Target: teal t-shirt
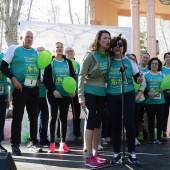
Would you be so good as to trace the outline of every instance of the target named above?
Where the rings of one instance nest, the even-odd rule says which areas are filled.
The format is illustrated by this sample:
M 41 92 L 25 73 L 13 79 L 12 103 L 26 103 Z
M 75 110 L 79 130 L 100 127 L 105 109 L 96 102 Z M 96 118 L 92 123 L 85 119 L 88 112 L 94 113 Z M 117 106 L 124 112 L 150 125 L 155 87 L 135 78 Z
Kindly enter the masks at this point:
M 142 68 L 139 66 L 138 66 L 140 70 L 144 73 L 148 71 L 149 71 L 148 67 Z
M 104 87 L 95 86 L 89 85 L 85 85 L 84 89 L 85 93 L 88 93 L 93 94 L 99 96 L 105 96 L 106 94 L 106 88 Z M 100 56 L 96 50 L 94 53 L 96 59 L 99 64 L 101 73 L 103 73 L 103 74 L 107 72 L 108 68 L 108 61 L 107 56 L 103 57 L 100 57 Z
M 0 95 L 7 95 L 8 91 L 7 93 L 7 78 L 1 71 L 0 69 Z M 0 64 L 1 66 L 2 58 L 3 58 L 5 54 L 4 53 L 0 53 Z
M 52 72 L 54 80 L 55 86 L 56 86 L 56 90 L 60 93 L 61 96 L 70 96 L 70 94 L 65 91 L 62 86 L 62 82 L 65 76 L 66 77 L 70 75 L 69 72 L 69 67 L 67 61 L 63 59 L 64 60 L 60 61 L 55 59 L 53 59 L 52 64 Z
M 32 48 L 28 49 L 23 48 L 25 47 L 19 46 L 21 47 L 16 48 L 14 52 L 12 61 L 10 64 L 11 68 L 10 69 L 12 73 L 17 79 L 21 84 L 21 85 L 26 86 L 32 88 L 30 87 L 35 87 L 36 85 L 39 72 L 38 66 L 37 64 L 37 60 L 38 54 L 36 50 Z
M 122 79 L 121 72 L 120 73 L 119 69 L 122 65 L 122 63 L 120 59 L 115 59 L 113 56 L 111 59 L 111 63 L 109 72 L 107 78 L 107 88 L 106 92 L 109 94 L 114 95 L 120 95 L 122 93 L 121 90 Z M 136 75 L 139 71 L 137 66 L 135 63 L 132 67 L 132 64 L 129 59 L 128 60 L 125 56 L 123 59 L 124 64 L 126 68 L 123 76 L 124 86 L 124 91 L 125 93 L 130 91 L 134 90 L 133 80 L 132 79 L 133 75 Z M 125 78 L 125 73 L 126 75 L 127 81 Z
M 39 97 L 44 98 L 46 98 L 46 90 L 47 92 L 46 88 L 43 83 L 44 71 L 44 69 L 41 69 L 40 74 L 40 80 L 39 93 Z
M 164 78 L 164 74 L 161 72 L 156 73 L 158 74 L 154 74 L 149 71 L 145 73 L 145 78 L 147 86 L 146 87 L 146 91 L 156 93 L 156 96 L 153 98 L 149 98 L 149 96 L 147 95 L 145 95 L 145 101 L 147 101 L 146 105 L 147 104 L 161 104 L 165 103 L 164 94 L 165 93 L 159 93 L 158 90 L 160 89 L 160 85 L 163 78 Z
M 75 73 L 76 79 L 77 89 L 78 87 L 78 77 L 80 70 L 80 65 L 77 61 L 76 64 L 77 65 Z
M 162 67 L 162 72 L 165 76 L 170 75 L 170 68 L 169 68 L 165 66 Z M 169 95 L 165 93 L 165 97 L 166 96 L 170 97 Z M 170 90 L 169 88 L 168 93 Z

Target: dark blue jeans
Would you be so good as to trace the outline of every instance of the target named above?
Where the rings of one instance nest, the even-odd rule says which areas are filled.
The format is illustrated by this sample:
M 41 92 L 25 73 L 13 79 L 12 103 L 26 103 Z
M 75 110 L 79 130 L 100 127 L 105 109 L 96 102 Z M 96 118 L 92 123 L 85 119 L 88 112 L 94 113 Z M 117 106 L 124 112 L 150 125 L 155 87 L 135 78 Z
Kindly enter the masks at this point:
M 40 96 L 39 101 L 39 119 L 40 117 L 39 124 L 39 130 L 40 142 L 46 142 L 47 140 L 48 123 L 49 119 L 49 112 L 46 98 L 41 98 Z
M 111 95 L 107 94 L 107 100 L 108 108 L 110 113 L 111 123 L 112 136 L 113 146 L 114 152 L 119 153 L 121 148 L 121 144 L 122 126 L 122 104 L 121 95 Z M 136 151 L 135 150 L 135 91 L 131 91 L 124 94 L 124 116 L 123 114 L 124 121 L 124 125 L 126 129 L 126 133 L 128 146 L 128 152 Z
M 6 110 L 7 102 L 7 95 L 0 95 L 0 143 L 3 139 L 3 132 L 5 121 Z

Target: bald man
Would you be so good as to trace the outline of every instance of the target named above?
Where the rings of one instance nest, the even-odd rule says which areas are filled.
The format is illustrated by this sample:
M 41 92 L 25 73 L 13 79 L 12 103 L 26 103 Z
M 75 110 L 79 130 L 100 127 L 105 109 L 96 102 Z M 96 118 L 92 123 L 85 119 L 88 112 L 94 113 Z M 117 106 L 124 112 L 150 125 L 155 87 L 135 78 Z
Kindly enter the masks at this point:
M 38 109 L 39 115 L 39 139 L 40 137 L 39 143 L 42 147 L 46 148 L 47 146 L 48 148 L 50 143 L 47 138 L 48 137 L 47 134 L 48 129 L 49 113 L 48 106 L 46 98 L 46 91 L 47 91 L 43 83 L 44 69 L 41 69 L 40 74 L 40 78 L 39 95 L 39 105 Z M 39 53 L 45 50 L 45 48 L 41 46 L 39 47 L 37 47 L 37 49 L 38 53 Z
M 30 126 L 30 135 L 29 140 L 27 146 L 29 150 L 35 152 L 39 152 L 43 150 L 38 147 L 37 132 L 38 107 L 39 91 L 38 83 L 39 75 L 39 70 L 37 64 L 37 60 L 38 54 L 36 50 L 32 48 L 33 40 L 33 33 L 30 31 L 25 31 L 20 38 L 23 44 L 19 46 L 17 45 L 12 45 L 8 48 L 4 57 L 3 58 L 1 66 L 1 70 L 7 77 L 11 79 L 13 87 L 13 94 L 12 92 L 13 100 L 13 107 L 14 105 L 11 133 L 12 154 L 16 156 L 20 156 L 21 154 L 20 146 L 21 140 L 21 130 L 22 122 L 24 111 L 25 105 L 27 110 Z M 10 64 L 10 70 L 7 68 Z
M 78 94 L 76 93 L 75 97 L 70 100 L 72 100 L 71 104 L 73 116 L 73 133 L 75 138 L 74 139 L 75 142 L 78 143 L 83 143 L 83 139 L 81 133 L 80 123 L 81 121 L 80 117 L 81 109 L 78 99 Z M 75 59 L 75 53 L 72 47 L 67 47 L 65 50 L 65 52 L 66 58 L 71 59 Z M 76 66 L 77 66 L 75 71 L 77 86 L 78 84 L 78 75 L 80 70 L 80 66 L 79 63 L 76 62 Z

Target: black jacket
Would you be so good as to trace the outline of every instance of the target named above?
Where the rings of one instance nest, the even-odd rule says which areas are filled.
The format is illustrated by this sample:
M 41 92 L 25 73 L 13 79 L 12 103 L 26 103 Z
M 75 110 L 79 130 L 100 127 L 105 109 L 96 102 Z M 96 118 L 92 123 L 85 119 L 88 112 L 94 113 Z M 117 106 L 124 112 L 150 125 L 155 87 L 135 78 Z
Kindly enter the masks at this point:
M 47 90 L 52 93 L 56 90 L 55 84 L 53 80 L 52 71 L 51 63 L 45 68 L 44 73 L 44 75 L 43 82 Z M 63 54 L 64 61 L 65 59 L 68 63 L 70 74 L 70 76 L 74 78 L 75 80 L 76 78 L 73 66 L 71 60 L 67 59 Z M 54 59 L 54 56 L 53 57 Z

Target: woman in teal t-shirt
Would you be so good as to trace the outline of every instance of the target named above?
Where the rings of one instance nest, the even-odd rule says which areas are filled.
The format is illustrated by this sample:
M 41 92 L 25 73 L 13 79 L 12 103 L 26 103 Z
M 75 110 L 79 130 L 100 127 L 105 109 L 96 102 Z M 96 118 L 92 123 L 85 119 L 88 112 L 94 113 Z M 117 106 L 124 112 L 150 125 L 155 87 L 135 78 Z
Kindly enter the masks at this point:
M 127 43 L 126 39 L 120 37 L 118 45 L 116 42 L 110 50 L 111 59 L 111 63 L 110 68 L 107 78 L 107 98 L 108 108 L 110 113 L 111 121 L 112 138 L 114 153 L 112 158 L 113 159 L 109 162 L 113 164 L 118 164 L 122 162 L 122 157 L 120 152 L 121 150 L 121 146 L 122 124 L 122 92 L 121 87 L 122 83 L 123 80 L 124 87 L 124 113 L 123 115 L 124 119 L 124 123 L 126 130 L 127 139 L 128 145 L 128 149 L 129 155 L 128 162 L 132 164 L 139 164 L 139 162 L 137 158 L 136 159 L 135 148 L 135 94 L 134 87 L 132 77 L 137 82 L 139 82 L 139 78 L 142 76 L 139 74 L 139 70 L 137 65 L 136 62 L 128 58 L 125 54 L 127 50 Z M 122 76 L 120 70 L 122 66 L 122 61 L 126 68 L 124 72 L 123 73 L 123 79 L 122 81 Z M 116 37 L 115 37 L 111 40 L 111 44 L 112 44 L 116 41 Z
M 56 122 L 58 115 L 58 110 L 60 109 L 59 117 L 60 123 L 60 130 L 61 140 L 59 150 L 59 152 L 69 152 L 71 148 L 68 148 L 66 143 L 65 140 L 66 140 L 67 122 L 68 111 L 70 102 L 70 96 L 73 98 L 75 94 L 70 94 L 65 91 L 62 85 L 62 82 L 65 77 L 70 76 L 74 78 L 75 80 L 75 74 L 72 62 L 63 55 L 63 44 L 60 42 L 56 42 L 53 50 L 55 54 L 53 58 L 51 63 L 45 68 L 44 74 L 44 78 L 43 82 L 45 86 L 47 89 L 47 95 L 48 101 L 50 105 L 50 110 L 51 114 L 50 121 L 50 136 L 51 140 L 50 142 L 50 146 L 48 150 L 49 153 L 54 153 L 55 149 L 55 134 Z
M 1 71 L 0 69 L 0 152 L 7 152 L 7 151 L 1 144 L 2 139 L 3 141 L 2 136 L 3 138 L 3 132 L 5 121 L 6 108 L 7 104 L 7 78 Z M 0 53 L 0 64 L 1 66 L 2 59 L 4 55 L 4 53 Z
M 169 114 L 170 100 L 170 89 L 168 90 L 166 90 L 165 95 L 165 109 L 163 121 L 163 138 L 166 142 L 168 140 L 167 137 L 167 132 L 166 134 L 167 130 L 167 126 Z M 168 52 L 164 54 L 165 65 L 162 67 L 162 72 L 165 76 L 170 75 L 170 52 Z
M 160 89 L 160 85 L 163 78 L 164 78 L 164 74 L 161 72 L 162 66 L 162 64 L 160 60 L 156 57 L 155 57 L 149 60 L 148 67 L 150 71 L 146 72 L 145 75 L 146 84 L 147 84 L 145 92 L 145 98 L 146 102 L 145 103 L 145 107 L 148 118 L 148 126 L 150 137 L 149 145 L 150 144 L 155 144 L 153 143 L 162 144 L 163 142 L 163 141 L 161 137 L 163 125 L 164 107 L 165 102 L 163 90 Z M 155 121 L 155 117 L 156 115 L 157 123 L 157 138 L 155 141 L 154 135 Z

